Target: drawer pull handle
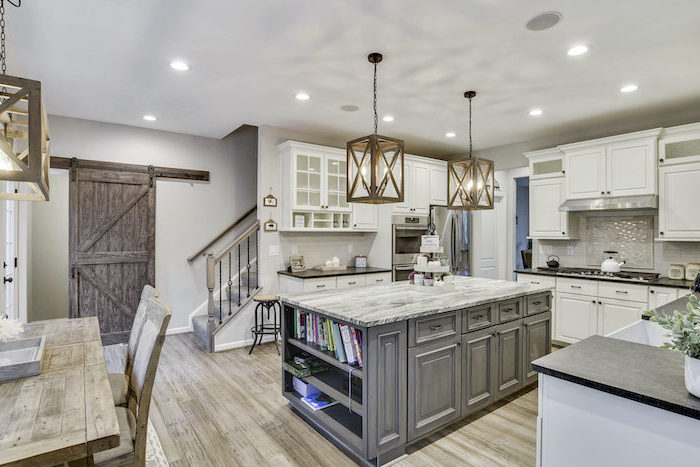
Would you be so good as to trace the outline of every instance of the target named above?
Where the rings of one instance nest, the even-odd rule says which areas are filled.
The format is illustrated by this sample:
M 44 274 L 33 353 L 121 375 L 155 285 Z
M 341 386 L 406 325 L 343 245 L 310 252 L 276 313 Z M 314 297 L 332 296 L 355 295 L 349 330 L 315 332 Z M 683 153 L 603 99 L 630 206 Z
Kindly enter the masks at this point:
M 352 281 L 347 283 L 350 285 L 353 285 L 357 283 L 356 281 Z
M 540 301 L 536 301 L 532 303 L 534 304 L 532 305 L 539 305 L 543 303 Z
M 583 287 L 576 285 L 570 285 L 570 288 L 580 289 Z
M 477 315 L 473 316 L 473 321 L 474 319 L 476 321 L 481 319 L 485 316 L 482 314 Z
M 376 279 L 376 282 L 382 282 L 385 280 L 383 279 Z
M 530 281 L 531 284 L 540 284 L 540 282 L 538 281 Z
M 616 290 L 616 293 L 623 294 L 628 294 L 628 291 L 626 291 Z
M 436 325 L 431 325 L 430 328 L 431 331 L 436 331 L 442 329 L 442 325 L 438 324 Z
M 321 288 L 326 287 L 326 284 L 317 284 L 316 286 L 317 288 Z

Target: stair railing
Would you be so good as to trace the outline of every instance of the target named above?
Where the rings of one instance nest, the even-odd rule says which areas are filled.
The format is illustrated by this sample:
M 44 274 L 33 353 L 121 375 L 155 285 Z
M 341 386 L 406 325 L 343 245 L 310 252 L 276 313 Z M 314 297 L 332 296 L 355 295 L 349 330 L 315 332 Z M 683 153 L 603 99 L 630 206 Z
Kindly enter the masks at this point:
M 214 239 L 209 242 L 195 253 L 188 258 L 188 262 L 192 262 L 201 256 L 206 256 L 205 252 L 220 240 L 233 229 L 237 226 L 244 220 L 257 210 L 257 206 L 253 206 L 241 216 L 225 229 L 217 235 Z
M 235 300 L 235 309 L 241 308 L 242 303 L 249 301 L 250 296 L 259 288 L 259 243 L 260 223 L 258 219 L 249 227 L 218 255 L 209 253 L 206 258 L 206 262 L 208 297 L 208 318 L 207 322 L 208 340 L 208 351 L 214 351 L 214 330 L 225 321 L 224 294 L 228 294 L 227 303 L 228 312 L 227 317 L 232 315 L 234 311 L 234 298 Z M 217 299 L 219 306 L 218 318 L 215 311 Z M 237 277 L 237 283 L 235 289 L 233 279 Z M 218 298 L 214 294 L 218 284 Z M 251 282 L 251 273 L 254 273 L 254 280 Z M 224 282 L 225 273 L 228 279 Z

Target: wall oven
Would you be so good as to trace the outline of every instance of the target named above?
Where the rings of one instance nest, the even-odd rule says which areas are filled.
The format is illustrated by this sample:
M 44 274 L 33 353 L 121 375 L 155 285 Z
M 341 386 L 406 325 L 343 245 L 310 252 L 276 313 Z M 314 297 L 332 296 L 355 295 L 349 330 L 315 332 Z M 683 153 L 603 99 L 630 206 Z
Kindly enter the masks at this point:
M 428 225 L 428 216 L 392 216 L 392 269 L 393 281 L 397 281 L 408 280 L 408 276 L 413 269 L 413 262 L 416 254 L 420 253 L 421 237 L 426 232 Z

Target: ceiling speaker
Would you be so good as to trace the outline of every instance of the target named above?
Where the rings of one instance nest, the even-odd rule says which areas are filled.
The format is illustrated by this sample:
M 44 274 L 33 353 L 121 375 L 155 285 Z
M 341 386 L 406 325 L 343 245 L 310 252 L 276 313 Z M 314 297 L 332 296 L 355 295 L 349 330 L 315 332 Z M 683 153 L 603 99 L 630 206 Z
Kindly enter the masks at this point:
M 562 14 L 558 12 L 550 11 L 551 12 L 546 12 L 536 16 L 529 20 L 526 24 L 527 29 L 534 31 L 540 31 L 548 29 L 553 27 L 560 22 L 562 18 Z

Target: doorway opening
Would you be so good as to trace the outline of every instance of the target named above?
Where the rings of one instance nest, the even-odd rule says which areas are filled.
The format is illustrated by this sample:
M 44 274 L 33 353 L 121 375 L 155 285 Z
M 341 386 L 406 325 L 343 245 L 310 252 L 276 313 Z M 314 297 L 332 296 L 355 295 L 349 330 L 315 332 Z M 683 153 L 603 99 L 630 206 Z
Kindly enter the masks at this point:
M 529 177 L 526 176 L 515 178 L 516 191 L 515 194 L 515 204 L 516 208 L 515 217 L 515 265 L 517 269 L 532 268 L 532 240 L 528 239 L 529 233 Z

